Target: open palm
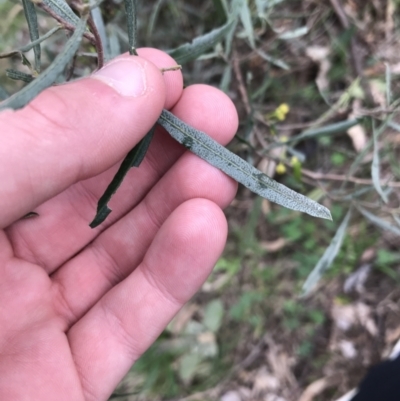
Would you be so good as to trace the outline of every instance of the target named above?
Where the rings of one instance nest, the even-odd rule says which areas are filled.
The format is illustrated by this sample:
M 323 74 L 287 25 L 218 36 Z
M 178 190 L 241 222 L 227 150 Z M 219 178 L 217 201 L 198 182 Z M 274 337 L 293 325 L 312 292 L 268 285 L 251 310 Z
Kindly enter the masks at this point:
M 0 400 L 21 400 L 106 400 L 137 358 L 150 346 L 175 314 L 203 283 L 224 247 L 226 236 L 226 222 L 221 209 L 229 204 L 236 192 L 236 183 L 177 144 L 161 129 L 157 130 L 148 154 L 139 169 L 133 168 L 110 204 L 113 211 L 104 224 L 92 231 L 88 224 L 94 216 L 97 201 L 118 168 L 118 162 L 151 128 L 163 108 L 168 108 L 181 119 L 212 136 L 221 143 L 227 143 L 237 129 L 237 116 L 232 103 L 218 90 L 200 84 L 183 89 L 181 72 L 166 73 L 164 78 L 156 67 L 168 67 L 175 63 L 165 53 L 152 49 L 142 49 L 138 58 L 123 56 L 113 63 L 112 79 L 126 81 L 130 69 L 141 71 L 146 89 L 133 96 L 119 93 L 101 77 L 84 79 L 47 90 L 26 108 L 16 112 L 8 110 L 0 113 L 0 130 L 2 142 L 0 149 L 0 226 L 4 228 L 0 233 Z M 39 216 L 28 219 L 20 218 L 33 209 Z

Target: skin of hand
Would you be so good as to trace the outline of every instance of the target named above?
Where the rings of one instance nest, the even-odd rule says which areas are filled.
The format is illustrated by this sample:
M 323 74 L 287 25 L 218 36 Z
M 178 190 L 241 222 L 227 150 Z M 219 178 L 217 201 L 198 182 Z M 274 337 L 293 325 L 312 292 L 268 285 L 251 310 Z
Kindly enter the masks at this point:
M 155 340 L 173 317 L 203 284 L 221 253 L 226 241 L 227 225 L 222 209 L 230 203 L 236 192 L 236 183 L 221 172 L 187 151 L 159 127 L 141 167 L 132 169 L 109 205 L 113 210 L 105 223 L 93 230 L 87 225 L 94 217 L 97 202 L 126 154 L 154 125 L 163 108 L 171 110 L 176 116 L 225 145 L 237 131 L 238 119 L 234 105 L 222 92 L 206 85 L 193 85 L 184 89 L 181 71 L 160 73 L 160 68 L 174 66 L 175 62 L 165 53 L 149 48 L 139 50 L 139 57 L 121 55 L 92 76 L 47 89 L 26 107 L 17 111 L 5 110 L 0 113 L 0 129 L 2 144 L 0 148 L 0 381 L 0 400 L 105 401 L 132 365 Z M 33 210 L 40 215 L 29 219 L 20 218 Z

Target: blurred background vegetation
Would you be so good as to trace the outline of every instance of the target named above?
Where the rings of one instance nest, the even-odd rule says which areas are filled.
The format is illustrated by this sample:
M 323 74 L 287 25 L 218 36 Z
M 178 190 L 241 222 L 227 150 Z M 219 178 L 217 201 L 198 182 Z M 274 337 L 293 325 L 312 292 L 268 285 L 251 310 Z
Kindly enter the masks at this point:
M 310 401 L 335 400 L 356 386 L 368 367 L 386 357 L 400 337 L 400 256 L 398 241 L 400 233 L 399 181 L 400 120 L 397 113 L 400 89 L 399 0 L 235 0 L 173 1 L 138 1 L 138 45 L 169 50 L 224 25 L 228 18 L 237 17 L 235 29 L 198 59 L 182 66 L 186 84 L 206 83 L 223 89 L 236 104 L 242 124 L 229 148 L 275 179 L 329 207 L 333 216 L 333 222 L 324 221 L 278 207 L 242 188 L 226 213 L 230 227 L 228 244 L 214 271 L 199 293 L 186 305 L 157 341 L 135 365 L 113 395 L 111 399 L 132 400 Z M 0 0 L 0 54 L 24 46 L 30 41 L 22 4 L 18 1 Z M 107 37 L 106 56 L 112 57 L 128 50 L 124 8 L 121 0 L 104 0 L 100 7 Z M 0 98 L 4 99 L 26 84 L 10 78 L 10 68 L 33 78 L 39 73 L 30 66 L 35 58 L 32 51 L 26 53 L 25 66 L 18 56 L 0 58 Z M 85 40 L 68 74 L 72 78 L 89 74 L 96 66 L 96 48 Z M 65 45 L 68 32 L 62 28 L 42 43 L 42 64 L 44 70 Z M 38 7 L 40 35 L 44 34 L 58 24 Z M 308 296 L 301 296 L 308 287 Z

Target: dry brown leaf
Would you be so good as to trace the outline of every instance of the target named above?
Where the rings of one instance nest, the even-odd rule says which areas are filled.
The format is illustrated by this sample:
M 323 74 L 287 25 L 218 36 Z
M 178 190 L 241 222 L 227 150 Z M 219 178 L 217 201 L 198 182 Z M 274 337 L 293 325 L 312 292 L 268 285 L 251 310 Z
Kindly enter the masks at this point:
M 331 65 L 328 57 L 331 50 L 327 47 L 317 46 L 311 46 L 306 49 L 306 55 L 314 62 L 319 65 L 319 69 L 318 74 L 316 80 L 316 84 L 320 92 L 326 92 L 329 88 L 329 84 L 328 75 Z
M 283 238 L 279 238 L 273 241 L 263 241 L 259 244 L 262 249 L 271 253 L 277 252 L 284 248 L 288 241 L 285 238 L 281 237 Z
M 347 132 L 352 141 L 354 149 L 358 152 L 360 152 L 364 149 L 366 145 L 368 140 L 366 132 L 362 125 L 358 124 L 358 125 L 351 127 Z M 361 103 L 360 99 L 355 99 L 352 104 L 352 113 L 347 117 L 350 119 L 354 119 L 360 115 Z
M 312 401 L 316 396 L 320 394 L 327 388 L 331 385 L 330 380 L 326 378 L 322 378 L 310 384 L 304 391 L 300 397 L 298 401 Z

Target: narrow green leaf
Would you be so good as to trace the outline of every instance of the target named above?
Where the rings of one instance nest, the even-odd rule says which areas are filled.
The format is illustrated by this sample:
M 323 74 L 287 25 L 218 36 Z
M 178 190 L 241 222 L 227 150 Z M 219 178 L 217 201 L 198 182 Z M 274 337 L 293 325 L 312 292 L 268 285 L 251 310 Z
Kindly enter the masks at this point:
M 342 133 L 346 131 L 350 128 L 360 123 L 359 119 L 353 119 L 349 120 L 343 121 L 331 124 L 326 126 L 313 129 L 307 130 L 294 137 L 290 138 L 285 144 L 289 142 L 296 142 L 310 138 L 314 138 L 322 136 L 338 134 Z
M 379 153 L 378 134 L 375 123 L 375 121 L 373 118 L 372 122 L 373 144 L 373 159 L 371 167 L 371 174 L 373 183 L 375 188 L 377 192 L 381 197 L 384 202 L 387 203 L 388 199 L 387 195 L 383 192 L 380 181 L 380 158 Z
M 127 27 L 129 42 L 129 53 L 132 55 L 137 55 L 136 49 L 137 47 L 137 9 L 136 0 L 124 0 L 126 16 L 127 20 Z
M 0 106 L 0 111 L 7 108 L 18 109 L 23 107 L 37 96 L 41 92 L 48 87 L 52 85 L 63 71 L 78 49 L 86 26 L 86 17 L 81 19 L 74 33 L 66 44 L 62 52 L 57 56 L 49 67 L 33 81 L 21 90 L 1 103 Z
M 257 194 L 271 201 L 293 210 L 304 212 L 317 217 L 331 219 L 331 214 L 327 208 L 273 180 L 224 147 L 216 142 L 204 133 L 189 126 L 164 109 L 157 123 L 163 126 L 172 137 L 192 152 L 215 167 L 221 170 L 231 177 Z
M 99 199 L 95 218 L 89 225 L 92 229 L 98 226 L 105 220 L 112 210 L 108 207 L 108 203 L 121 184 L 126 175 L 132 167 L 139 167 L 147 151 L 154 134 L 155 125 L 146 135 L 126 156 L 116 174 L 100 199 Z
M 35 41 L 39 38 L 39 34 L 37 18 L 36 10 L 34 5 L 31 0 L 22 0 L 25 15 L 28 25 L 30 37 L 31 41 Z M 33 45 L 35 60 L 35 70 L 40 73 L 41 63 L 41 51 L 40 44 Z
M 9 97 L 9 95 L 7 91 L 0 85 L 0 101 L 4 100 Z
M 150 39 L 153 32 L 154 27 L 162 4 L 164 0 L 157 0 L 156 4 L 153 6 L 152 7 L 152 11 L 150 16 L 149 21 L 147 28 L 146 36 L 148 40 Z
M 6 76 L 11 79 L 15 80 L 19 80 L 28 83 L 32 82 L 35 78 L 30 74 L 25 73 L 17 70 L 11 69 L 6 69 Z
M 67 22 L 71 25 L 75 27 L 79 24 L 80 19 L 73 11 L 69 5 L 65 0 L 41 0 L 37 3 L 42 3 L 51 10 L 63 20 Z
M 136 151 L 135 156 L 132 160 L 131 168 L 132 167 L 139 167 L 145 156 L 147 152 L 154 135 L 155 130 L 155 126 L 153 126 L 153 127 L 140 142 L 134 147 L 135 151 Z
M 314 289 L 318 282 L 325 272 L 329 269 L 337 255 L 341 247 L 343 240 L 345 236 L 348 225 L 351 215 L 351 209 L 350 209 L 343 220 L 338 229 L 330 244 L 322 256 L 313 270 L 308 277 L 302 288 L 302 296 L 306 296 Z
M 196 38 L 190 43 L 185 44 L 180 46 L 179 47 L 168 52 L 175 60 L 179 64 L 183 64 L 189 61 L 194 60 L 203 54 L 209 49 L 213 47 L 225 37 L 230 31 L 233 27 L 235 23 L 232 19 L 224 25 Z
M 382 229 L 390 231 L 396 235 L 400 236 L 400 229 L 377 216 L 371 213 L 362 207 L 357 205 L 357 209 L 372 223 Z
M 245 34 L 250 43 L 251 46 L 254 50 L 255 46 L 255 38 L 252 20 L 251 13 L 248 0 L 239 0 L 238 11 L 239 9 L 239 15 L 242 25 L 243 25 Z
M 34 41 L 33 41 L 27 45 L 20 48 L 19 47 L 19 51 L 23 52 L 27 52 L 33 48 L 37 45 L 41 43 L 48 38 L 61 29 L 62 29 L 61 25 L 58 25 L 50 30 L 45 34 Z
M 256 49 L 256 51 L 263 59 L 276 66 L 284 70 L 288 70 L 290 69 L 289 65 L 282 60 L 275 58 L 269 55 L 263 51 L 259 49 Z

